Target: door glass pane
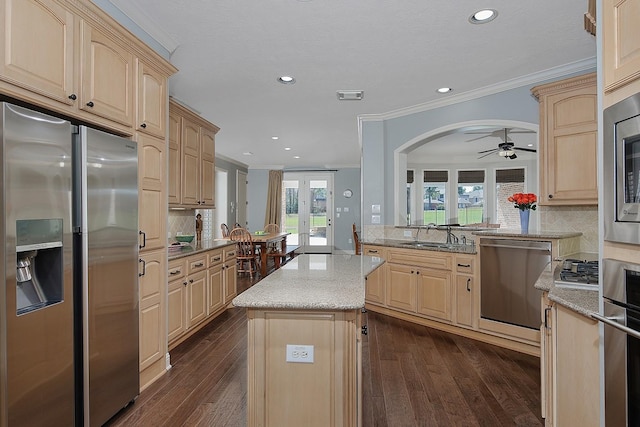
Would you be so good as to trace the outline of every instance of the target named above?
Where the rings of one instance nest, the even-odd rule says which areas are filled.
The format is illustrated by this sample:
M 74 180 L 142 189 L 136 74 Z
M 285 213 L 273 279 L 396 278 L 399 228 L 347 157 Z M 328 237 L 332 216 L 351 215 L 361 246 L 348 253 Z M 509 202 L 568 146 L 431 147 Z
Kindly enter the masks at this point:
M 283 199 L 284 201 L 283 206 L 284 210 L 283 214 L 284 224 L 284 231 L 290 233 L 287 237 L 287 243 L 293 245 L 299 245 L 299 185 L 299 180 L 283 180 Z
M 327 190 L 328 184 L 326 180 L 310 180 L 310 187 L 310 246 L 327 246 Z

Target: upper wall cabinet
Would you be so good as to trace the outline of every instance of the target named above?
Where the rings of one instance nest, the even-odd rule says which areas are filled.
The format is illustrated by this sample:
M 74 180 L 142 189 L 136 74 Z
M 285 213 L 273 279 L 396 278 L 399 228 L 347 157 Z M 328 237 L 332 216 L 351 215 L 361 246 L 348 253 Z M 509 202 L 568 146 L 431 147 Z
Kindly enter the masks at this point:
M 531 90 L 540 102 L 540 142 L 539 146 L 540 164 L 540 205 L 594 205 L 598 204 L 597 173 L 597 104 L 596 74 L 585 75 L 535 87 Z
M 81 64 L 82 68 L 82 81 L 80 96 L 79 108 L 88 112 L 120 123 L 128 127 L 132 127 L 133 119 L 133 91 L 134 63 L 133 55 L 113 40 L 105 33 L 83 21 L 81 24 L 82 34 Z
M 0 34 L 0 52 L 2 56 L 0 63 L 0 80 L 31 92 L 50 102 L 69 106 L 74 105 L 77 95 L 77 81 L 74 69 L 74 15 L 68 10 L 52 0 L 4 0 L 0 9 L 0 20 L 3 24 Z
M 123 30 L 114 20 L 88 1 L 79 0 L 0 0 L 0 22 L 4 23 L 0 30 L 0 93 L 52 111 L 131 136 L 137 130 L 162 138 L 166 137 L 167 76 L 173 74 L 176 69 L 128 32 Z
M 219 130 L 219 128 L 198 116 L 188 109 L 172 101 L 170 102 L 169 139 L 169 205 L 176 207 L 199 208 L 215 208 L 215 135 Z
M 640 0 L 603 0 L 603 56 L 604 88 L 605 92 L 609 92 L 640 78 L 640 27 L 639 23 L 640 11 Z

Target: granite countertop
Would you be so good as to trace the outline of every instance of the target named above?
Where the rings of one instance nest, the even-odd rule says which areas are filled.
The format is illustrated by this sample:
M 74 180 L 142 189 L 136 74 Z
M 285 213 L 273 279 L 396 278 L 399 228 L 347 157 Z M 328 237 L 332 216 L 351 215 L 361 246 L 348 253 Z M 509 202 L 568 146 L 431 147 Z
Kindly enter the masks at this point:
M 253 308 L 345 310 L 359 309 L 365 306 L 365 277 L 385 262 L 379 258 L 367 256 L 342 255 L 304 254 L 298 256 L 233 299 L 234 306 Z
M 554 272 L 545 270 L 538 279 L 534 285 L 536 289 L 549 292 L 549 299 L 587 317 L 591 317 L 591 314 L 599 312 L 599 291 L 595 290 L 563 288 L 555 285 L 554 276 Z M 562 268 L 560 263 L 555 269 Z
M 361 243 L 365 244 L 406 249 L 427 250 L 432 251 L 474 254 L 477 252 L 476 246 L 474 245 L 453 244 L 449 245 L 443 242 L 413 241 L 415 240 L 384 239 L 376 239 L 369 241 L 364 241 Z M 439 247 L 423 246 L 413 246 L 417 243 L 438 243 L 444 245 Z
M 168 259 L 171 260 L 192 255 L 199 253 L 232 245 L 236 243 L 229 240 L 223 239 L 212 239 L 210 240 L 205 240 L 197 242 L 193 242 L 187 245 L 181 246 L 179 250 L 168 249 Z
M 525 234 L 521 233 L 519 229 L 490 229 L 492 230 L 474 231 L 472 234 L 482 237 L 508 237 L 519 238 L 558 239 L 576 237 L 583 235 L 579 232 L 543 231 L 545 230 L 529 230 L 529 233 Z

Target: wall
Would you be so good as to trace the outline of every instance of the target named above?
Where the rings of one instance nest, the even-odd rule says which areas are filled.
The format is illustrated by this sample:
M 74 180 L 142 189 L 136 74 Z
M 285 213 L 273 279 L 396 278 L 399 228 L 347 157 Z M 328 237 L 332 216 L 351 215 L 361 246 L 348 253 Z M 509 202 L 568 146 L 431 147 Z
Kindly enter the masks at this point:
M 465 99 L 453 104 L 388 118 L 361 117 L 361 141 L 363 149 L 362 171 L 363 193 L 363 236 L 365 240 L 372 240 L 383 235 L 387 226 L 393 226 L 395 222 L 394 213 L 396 201 L 395 197 L 395 152 L 412 143 L 416 143 L 431 136 L 439 131 L 454 129 L 456 124 L 477 121 L 494 121 L 498 122 L 511 121 L 537 125 L 539 121 L 539 105 L 536 99 L 531 95 L 530 88 L 535 85 L 591 72 L 594 69 L 590 68 L 577 72 L 565 71 L 565 75 L 558 75 L 553 78 L 545 77 L 527 79 L 526 84 L 475 98 Z M 566 230 L 578 227 L 585 235 L 582 246 L 591 247 L 591 235 L 593 230 L 597 233 L 597 207 L 582 209 L 543 209 L 539 219 L 545 229 L 561 229 Z M 381 205 L 380 224 L 374 224 L 372 210 L 373 205 Z M 578 220 L 572 223 L 571 218 Z
M 233 224 L 236 218 L 237 194 L 236 190 L 237 188 L 237 172 L 239 171 L 247 173 L 248 169 L 247 165 L 243 165 L 235 162 L 223 156 L 217 155 L 215 165 L 216 167 L 227 171 L 228 173 L 227 190 L 228 188 L 227 197 L 227 206 L 219 206 L 216 202 L 216 209 L 227 209 L 227 215 L 228 223 Z M 214 228 L 219 228 L 220 224 L 214 224 Z M 252 199 L 247 195 L 248 200 Z
M 349 241 L 352 237 L 351 231 L 353 222 L 360 230 L 361 218 L 361 191 L 360 168 L 345 168 L 334 171 L 334 220 L 333 224 L 334 236 L 334 251 L 343 251 L 354 252 L 353 242 Z M 250 230 L 261 230 L 264 225 L 268 184 L 268 170 L 260 169 L 249 169 L 247 196 L 249 202 L 247 216 Z M 353 190 L 353 196 L 347 199 L 342 195 L 346 188 Z M 337 207 L 341 209 L 340 216 L 338 217 Z M 348 208 L 349 212 L 345 213 L 343 208 Z

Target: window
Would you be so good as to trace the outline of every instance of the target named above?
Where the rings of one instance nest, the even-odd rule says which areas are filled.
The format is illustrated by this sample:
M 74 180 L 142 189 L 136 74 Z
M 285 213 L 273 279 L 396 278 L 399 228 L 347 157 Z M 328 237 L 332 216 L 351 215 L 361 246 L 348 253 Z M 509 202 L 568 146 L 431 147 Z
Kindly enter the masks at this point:
M 496 170 L 496 216 L 497 222 L 501 224 L 503 228 L 518 228 L 520 223 L 518 209 L 515 209 L 513 204 L 507 199 L 515 193 L 524 192 L 525 169 L 521 168 L 516 169 L 508 169 Z
M 447 224 L 446 216 L 446 188 L 448 181 L 448 171 L 426 170 L 423 173 L 423 224 L 427 224 L 431 223 L 438 224 Z
M 457 206 L 457 210 L 458 222 L 460 225 L 475 224 L 484 222 L 484 194 L 485 170 L 470 170 L 468 171 L 458 171 Z

